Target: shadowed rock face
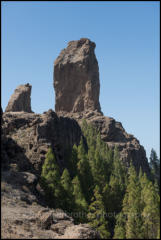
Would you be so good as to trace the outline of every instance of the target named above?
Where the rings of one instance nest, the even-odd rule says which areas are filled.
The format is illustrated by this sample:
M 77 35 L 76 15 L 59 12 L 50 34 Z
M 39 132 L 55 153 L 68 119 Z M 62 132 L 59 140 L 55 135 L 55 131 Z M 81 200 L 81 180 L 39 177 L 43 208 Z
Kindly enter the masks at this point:
M 58 117 L 54 111 L 50 110 L 43 114 L 39 114 L 22 112 L 7 112 L 3 114 L 2 136 L 8 136 L 9 139 L 5 140 L 5 137 L 3 137 L 2 142 L 3 142 L 2 149 L 4 149 L 2 157 L 3 161 L 2 160 L 3 164 L 6 168 L 6 163 L 10 162 L 12 159 L 12 163 L 17 164 L 19 169 L 24 171 L 28 171 L 32 169 L 34 173 L 39 174 L 41 173 L 41 169 L 47 152 L 49 147 L 52 147 L 61 171 L 67 166 L 67 156 L 68 152 L 70 153 L 74 144 L 78 145 L 82 136 L 83 137 L 79 124 L 73 119 L 61 117 Z
M 54 66 L 54 85 L 56 98 L 55 111 L 58 112 L 62 111 L 67 112 L 82 112 L 86 110 L 95 111 L 93 110 L 101 111 L 99 100 L 100 85 L 99 78 L 99 72 L 98 63 L 94 51 L 95 47 L 95 43 L 86 38 L 83 38 L 77 41 L 73 41 L 69 42 L 67 48 L 62 50 L 60 54 L 55 61 Z
M 22 111 L 27 112 L 32 112 L 31 107 L 31 90 L 32 86 L 28 84 L 24 85 L 21 85 L 17 87 L 12 95 L 6 108 L 5 112 L 18 112 Z

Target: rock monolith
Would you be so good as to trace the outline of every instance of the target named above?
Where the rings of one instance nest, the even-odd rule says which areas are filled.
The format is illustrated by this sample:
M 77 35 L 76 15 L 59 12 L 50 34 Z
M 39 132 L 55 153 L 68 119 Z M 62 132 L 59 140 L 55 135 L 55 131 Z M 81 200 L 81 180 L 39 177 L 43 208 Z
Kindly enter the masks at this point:
M 97 60 L 94 51 L 95 47 L 95 43 L 86 38 L 81 38 L 80 40 L 74 41 L 69 41 L 67 48 L 63 49 L 60 54 L 55 61 L 54 66 L 54 79 L 55 97 L 56 95 L 55 104 L 55 112 L 73 112 L 96 111 L 101 112 L 99 100 L 100 87 L 99 76 L 99 69 Z

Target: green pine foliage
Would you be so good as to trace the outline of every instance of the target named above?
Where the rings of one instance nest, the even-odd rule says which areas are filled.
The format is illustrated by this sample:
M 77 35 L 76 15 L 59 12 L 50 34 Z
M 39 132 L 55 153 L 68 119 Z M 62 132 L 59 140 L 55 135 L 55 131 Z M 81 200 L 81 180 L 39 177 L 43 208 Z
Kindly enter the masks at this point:
M 147 180 L 147 182 L 144 187 L 142 191 L 143 193 L 142 192 L 144 203 L 144 205 L 142 213 L 143 221 L 143 226 L 144 238 L 147 239 L 156 239 L 158 235 L 158 230 L 160 227 L 160 199 L 159 195 L 156 191 L 155 187 L 153 183 Z
M 112 206 L 113 205 L 118 206 L 118 208 L 117 212 L 119 212 L 121 210 L 120 207 L 120 203 L 122 203 L 125 192 L 127 181 L 127 177 L 126 170 L 121 161 L 120 162 L 119 152 L 117 147 L 115 147 L 114 152 L 113 164 L 113 168 L 112 172 L 110 176 L 109 187 L 110 185 L 111 202 L 113 202 Z M 116 212 L 116 207 L 115 210 Z
M 120 212 L 116 217 L 116 224 L 114 230 L 114 235 L 113 239 L 126 239 L 126 235 L 125 228 L 126 218 L 122 212 Z
M 62 194 L 63 196 L 63 200 L 62 198 L 63 204 L 63 209 L 69 212 L 71 212 L 73 208 L 74 200 L 73 191 L 73 187 L 69 172 L 67 171 L 69 170 L 65 169 L 64 170 L 61 177 L 61 184 L 63 188 Z
M 109 239 L 110 238 L 110 234 L 108 228 L 108 223 L 105 216 L 106 213 L 102 197 L 99 191 L 99 186 L 98 188 L 97 184 L 94 190 L 94 196 L 93 196 L 91 204 L 90 204 L 87 217 L 89 222 L 91 226 L 97 229 L 100 234 L 101 238 Z
M 126 191 L 127 196 L 126 200 L 124 203 L 124 207 L 126 210 L 127 217 L 126 226 L 126 238 L 128 239 L 132 239 L 141 238 L 142 240 L 142 223 L 143 223 L 141 215 L 141 200 L 140 202 L 141 196 L 141 188 L 140 184 L 139 179 L 134 168 L 132 164 L 131 165 L 129 169 L 129 182 L 127 188 L 127 193 Z
M 70 169 L 70 174 L 73 179 L 77 174 L 77 169 L 78 155 L 78 148 L 74 143 L 72 150 L 71 155 L 68 160 L 68 169 Z
M 84 147 L 83 139 L 82 137 L 79 145 L 78 148 L 78 160 L 77 167 L 78 177 L 79 177 L 82 189 L 82 190 L 87 201 L 88 202 L 89 202 L 92 195 L 92 177 L 91 170 L 90 168 L 88 159 L 87 154 Z
M 145 173 L 143 174 L 139 173 L 141 188 L 141 196 L 142 210 L 141 215 L 142 213 L 143 223 L 143 230 L 144 238 L 147 239 L 155 239 L 158 237 L 160 226 L 160 201 L 159 190 L 157 182 L 155 180 L 155 183 L 151 182 L 147 177 Z
M 40 183 L 46 194 L 46 198 L 49 205 L 49 206 L 54 207 L 62 206 L 60 203 L 60 199 L 62 199 L 62 187 L 60 181 L 60 175 L 59 168 L 56 162 L 55 156 L 52 149 L 50 147 L 47 153 L 45 161 L 42 167 L 42 171 L 41 176 Z
M 160 230 L 160 199 L 158 187 L 157 183 L 153 184 L 147 177 L 145 173 L 143 174 L 141 168 L 138 176 L 135 170 L 132 163 L 129 170 L 129 176 L 125 195 L 124 195 L 122 211 L 116 216 L 116 223 L 114 231 L 114 239 L 155 239 L 159 238 Z
M 150 159 L 150 166 L 152 178 L 153 182 L 157 181 L 157 182 L 160 187 L 160 161 L 155 150 L 153 149 L 151 150 Z
M 160 235 L 160 217 L 159 213 L 160 203 L 159 189 L 158 180 L 160 165 L 158 158 L 154 150 L 152 151 L 150 164 L 153 178 L 150 180 L 142 170 L 137 174 L 132 162 L 129 169 L 127 170 L 120 159 L 119 150 L 116 146 L 114 149 L 109 148 L 106 143 L 102 141 L 100 133 L 91 125 L 84 120 L 82 124 L 82 129 L 83 135 L 78 146 L 74 145 L 71 152 L 67 153 L 66 159 L 67 163 L 67 168 L 59 170 L 53 150 L 50 148 L 46 156 L 42 169 L 40 181 L 41 186 L 44 190 L 47 202 L 50 207 L 57 208 L 61 208 L 68 213 L 74 213 L 73 217 L 76 223 L 90 223 L 100 234 L 101 238 L 112 239 L 159 239 Z
M 76 222 L 80 221 L 81 222 L 86 222 L 87 213 L 88 205 L 85 198 L 83 193 L 82 191 L 81 184 L 77 175 L 73 180 L 72 182 L 73 186 L 73 193 L 75 201 L 75 207 L 74 211 L 76 212 Z

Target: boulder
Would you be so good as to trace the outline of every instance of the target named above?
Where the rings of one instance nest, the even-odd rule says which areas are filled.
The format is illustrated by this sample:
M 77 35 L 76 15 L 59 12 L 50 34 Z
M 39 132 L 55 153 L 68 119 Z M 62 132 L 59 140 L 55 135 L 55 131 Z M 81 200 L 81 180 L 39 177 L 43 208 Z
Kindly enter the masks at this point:
M 53 212 L 48 210 L 49 209 L 43 209 L 45 210 L 40 210 L 37 215 L 37 225 L 42 229 L 49 229 L 52 224 L 53 220 Z
M 67 227 L 63 236 L 59 237 L 62 239 L 100 239 L 100 236 L 98 232 L 90 227 L 88 224 L 78 224 L 80 225 L 71 226 Z
M 11 97 L 7 106 L 5 110 L 5 112 L 20 112 L 22 111 L 31 113 L 32 112 L 31 107 L 31 90 L 32 86 L 27 83 L 28 84 L 18 86 L 15 90 Z

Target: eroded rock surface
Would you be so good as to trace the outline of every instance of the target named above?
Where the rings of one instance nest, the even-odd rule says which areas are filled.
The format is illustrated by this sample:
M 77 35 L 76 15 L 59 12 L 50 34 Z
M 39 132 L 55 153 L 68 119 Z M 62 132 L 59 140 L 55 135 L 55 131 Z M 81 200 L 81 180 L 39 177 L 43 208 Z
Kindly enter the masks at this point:
M 29 170 L 38 174 L 40 174 L 42 165 L 45 159 L 45 156 L 50 146 L 53 148 L 57 161 L 61 169 L 65 168 L 67 164 L 68 153 L 72 151 L 71 150 L 74 144 L 78 145 L 80 141 L 81 136 L 83 136 L 79 125 L 76 120 L 62 117 L 58 117 L 56 113 L 52 109 L 43 114 L 39 114 L 20 112 L 7 112 L 3 113 L 3 119 L 4 123 L 2 126 L 3 135 L 2 136 L 2 155 L 3 167 L 9 166 L 9 162 L 11 158 L 13 163 L 18 165 L 19 170 L 23 171 L 27 171 Z
M 62 111 L 67 112 L 81 112 L 86 110 L 90 110 L 92 111 L 96 110 L 100 112 L 99 94 L 100 90 L 99 73 L 98 63 L 94 51 L 95 47 L 95 43 L 86 38 L 83 38 L 77 41 L 73 41 L 69 42 L 67 48 L 62 50 L 58 57 L 55 61 L 54 66 L 54 84 L 56 100 L 55 109 L 56 112 Z
M 23 85 L 21 85 L 16 88 L 13 94 L 10 99 L 6 108 L 5 112 L 18 112 L 22 111 L 27 112 L 32 112 L 31 107 L 31 85 L 27 84 Z

